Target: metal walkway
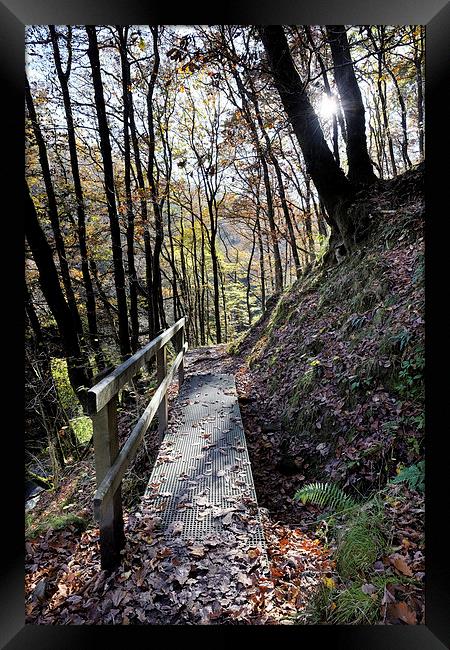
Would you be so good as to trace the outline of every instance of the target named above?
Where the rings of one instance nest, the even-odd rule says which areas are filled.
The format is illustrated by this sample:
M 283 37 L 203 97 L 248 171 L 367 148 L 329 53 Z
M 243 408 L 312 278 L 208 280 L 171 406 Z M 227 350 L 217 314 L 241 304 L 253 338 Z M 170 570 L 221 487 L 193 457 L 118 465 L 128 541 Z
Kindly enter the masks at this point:
M 250 546 L 266 547 L 258 509 L 254 485 L 233 375 L 227 374 L 204 374 L 186 378 L 172 411 L 172 421 L 162 443 L 144 498 L 151 500 L 153 510 L 161 517 L 161 526 L 169 532 L 179 533 L 185 540 L 202 540 L 216 532 L 229 531 Z

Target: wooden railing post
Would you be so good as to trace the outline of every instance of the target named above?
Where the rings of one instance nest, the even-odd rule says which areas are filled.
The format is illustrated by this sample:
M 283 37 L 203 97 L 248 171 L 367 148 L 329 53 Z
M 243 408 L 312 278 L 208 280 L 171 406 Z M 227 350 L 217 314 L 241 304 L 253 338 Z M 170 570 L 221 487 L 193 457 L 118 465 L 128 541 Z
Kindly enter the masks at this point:
M 180 386 L 184 379 L 183 358 L 187 346 L 184 342 L 184 330 L 186 319 L 182 318 L 121 364 L 88 391 L 87 396 L 88 411 L 93 421 L 93 425 L 97 490 L 94 497 L 94 513 L 100 529 L 101 569 L 115 568 L 120 562 L 120 552 L 125 543 L 121 497 L 121 484 L 124 473 L 134 457 L 138 447 L 154 416 L 158 413 L 160 443 L 167 429 L 168 419 L 168 406 L 167 391 L 177 371 Z M 120 451 L 119 448 L 117 420 L 118 393 L 124 385 L 131 381 L 138 371 L 146 364 L 150 364 L 156 353 L 158 386 L 152 399 Z M 174 343 L 178 353 L 169 370 L 167 369 L 166 344 L 175 337 Z
M 185 325 L 174 335 L 174 346 L 177 353 L 183 350 L 185 339 Z M 179 390 L 184 381 L 184 356 L 178 368 L 178 384 Z
M 184 381 L 184 355 L 180 365 L 178 370 L 178 374 L 179 390 Z M 185 326 L 183 326 L 179 331 L 179 339 L 178 337 L 179 345 L 179 351 L 183 350 L 184 345 L 185 341 Z
M 168 417 L 168 406 L 167 393 L 165 392 L 157 411 L 158 417 L 158 426 L 159 440 L 161 442 L 167 429 Z M 166 345 L 164 345 L 156 352 L 157 362 L 157 376 L 158 386 L 165 379 L 167 372 L 167 368 Z
M 96 482 L 98 487 L 115 460 L 119 452 L 119 446 L 117 422 L 117 395 L 114 395 L 106 405 L 97 413 L 92 415 L 95 456 Z M 124 547 L 125 541 L 122 510 L 121 493 L 119 488 L 111 499 L 102 504 L 101 514 L 99 522 L 100 536 L 101 565 L 104 570 L 116 567 L 120 562 L 120 550 Z

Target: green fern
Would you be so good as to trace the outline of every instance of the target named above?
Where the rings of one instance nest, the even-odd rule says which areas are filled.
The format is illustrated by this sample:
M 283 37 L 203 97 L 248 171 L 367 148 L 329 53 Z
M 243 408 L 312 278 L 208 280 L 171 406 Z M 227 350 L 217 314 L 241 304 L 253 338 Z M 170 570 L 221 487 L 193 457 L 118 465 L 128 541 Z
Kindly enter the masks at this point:
M 409 488 L 417 490 L 421 492 L 425 492 L 425 461 L 422 460 L 416 464 L 403 468 L 396 477 L 390 481 L 394 484 L 402 482 L 406 482 Z
M 308 484 L 294 494 L 294 499 L 302 501 L 302 503 L 313 503 L 323 507 L 328 506 L 335 511 L 339 511 L 355 507 L 357 504 L 351 497 L 346 494 L 337 486 L 333 484 L 316 482 Z

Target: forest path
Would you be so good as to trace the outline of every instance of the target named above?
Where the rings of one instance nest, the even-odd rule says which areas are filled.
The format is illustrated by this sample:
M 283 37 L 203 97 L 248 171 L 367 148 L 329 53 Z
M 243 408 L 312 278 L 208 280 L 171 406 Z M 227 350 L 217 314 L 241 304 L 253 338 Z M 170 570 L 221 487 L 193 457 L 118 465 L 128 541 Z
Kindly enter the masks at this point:
M 211 346 L 189 349 L 185 357 L 185 369 L 186 375 L 190 375 L 205 374 L 209 373 L 218 374 L 228 373 L 235 374 L 236 366 L 236 359 L 229 355 L 227 351 L 227 344 L 219 344 Z
M 256 499 L 256 495 L 233 374 L 213 372 L 198 374 L 203 358 L 210 362 L 207 367 L 212 367 L 223 362 L 226 351 L 218 347 L 204 348 L 189 355 L 187 367 L 197 374 L 189 374 L 171 408 L 168 430 L 161 445 L 144 497 L 152 508 L 161 518 L 161 527 L 168 532 L 174 531 L 186 540 L 201 541 L 213 534 L 230 531 L 238 537 L 245 546 L 264 546 L 264 538 Z
M 253 409 L 257 409 L 260 417 L 264 417 L 264 396 L 255 390 L 249 371 L 243 359 L 228 354 L 226 344 L 188 351 L 185 357 L 185 380 L 178 396 L 176 382 L 170 388 L 168 431 L 146 493 L 136 510 L 125 514 L 126 545 L 122 552 L 121 563 L 112 573 L 100 571 L 98 528 L 88 528 L 78 540 L 65 530 L 53 532 L 50 544 L 48 536 L 28 544 L 27 617 L 29 622 L 40 624 L 212 624 L 294 624 L 300 615 L 308 623 L 307 608 L 323 577 L 331 575 L 330 551 L 309 533 L 279 521 L 277 513 L 262 507 L 270 492 L 280 487 L 272 465 L 268 476 L 266 466 L 274 450 L 266 448 L 267 440 L 256 424 Z M 40 600 L 32 594 L 46 583 L 47 597 Z M 179 464 L 183 446 L 188 446 L 187 464 Z M 182 449 L 165 443 L 177 440 Z M 254 483 L 261 506 L 257 507 Z M 261 462 L 266 468 L 261 475 Z

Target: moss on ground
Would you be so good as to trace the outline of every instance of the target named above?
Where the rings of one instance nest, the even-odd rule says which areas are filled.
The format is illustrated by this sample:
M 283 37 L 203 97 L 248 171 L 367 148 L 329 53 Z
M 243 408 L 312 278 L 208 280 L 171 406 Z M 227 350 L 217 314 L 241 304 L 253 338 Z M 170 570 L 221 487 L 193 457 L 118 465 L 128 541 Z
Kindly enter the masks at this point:
M 55 514 L 53 513 L 41 518 L 37 522 L 33 517 L 32 513 L 27 513 L 25 520 L 25 528 L 26 538 L 33 538 L 46 532 L 49 530 L 61 530 L 73 525 L 77 530 L 82 531 L 86 529 L 89 522 L 85 517 L 69 513 L 70 514 Z

